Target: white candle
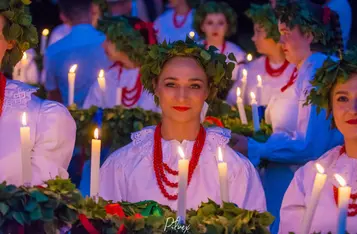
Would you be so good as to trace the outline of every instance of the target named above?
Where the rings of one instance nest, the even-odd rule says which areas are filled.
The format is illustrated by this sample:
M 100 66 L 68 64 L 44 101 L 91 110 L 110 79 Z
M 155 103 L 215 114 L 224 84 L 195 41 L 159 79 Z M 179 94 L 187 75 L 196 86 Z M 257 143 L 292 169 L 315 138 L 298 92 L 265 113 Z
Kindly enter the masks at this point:
M 229 202 L 229 191 L 228 184 L 227 167 L 227 163 L 223 161 L 223 156 L 221 147 L 218 147 L 218 162 L 219 160 L 218 166 L 219 174 L 220 188 L 221 200 L 225 202 Z
M 116 92 L 116 106 L 120 106 L 122 103 L 122 89 L 121 87 L 117 87 Z
M 189 34 L 189 36 L 193 41 L 195 37 L 195 32 L 193 31 L 192 30 Z
M 351 191 L 351 187 L 347 186 L 346 187 L 346 182 L 343 177 L 338 174 L 335 174 L 335 179 L 339 182 L 340 186 L 338 189 L 338 204 L 339 212 L 338 221 L 337 234 L 345 234 L 346 232 L 346 225 L 348 209 L 348 206 L 350 198 Z
M 254 131 L 256 132 L 260 130 L 260 124 L 259 120 L 258 107 L 254 92 L 251 92 L 250 94 L 252 101 L 251 100 L 252 112 L 253 123 Z
M 239 114 L 242 124 L 247 125 L 248 123 L 245 110 L 244 107 L 243 100 L 240 96 L 241 92 L 239 87 L 237 87 L 236 96 L 237 94 L 237 105 L 239 113 Z
M 44 29 L 42 32 L 41 41 L 41 48 L 40 52 L 43 56 L 44 55 L 47 45 L 47 41 L 49 33 L 49 30 L 48 29 Z
M 99 185 L 100 177 L 99 179 L 100 162 L 101 144 L 101 140 L 99 140 L 99 132 L 97 127 L 94 132 L 94 139 L 92 139 L 91 154 L 91 163 L 90 192 L 90 196 L 92 197 L 96 197 L 99 193 Z
M 262 90 L 263 88 L 262 79 L 260 75 L 257 75 L 257 83 L 258 81 L 257 88 L 257 100 L 258 106 L 261 106 L 262 104 Z
M 327 177 L 326 173 L 325 175 L 324 173 L 324 169 L 321 165 L 317 163 L 316 166 L 318 172 L 317 173 L 315 177 L 315 179 L 311 196 L 306 209 L 303 220 L 302 228 L 302 234 L 309 234 L 309 233 L 314 216 L 315 211 L 320 197 L 321 192 L 325 184 Z
M 32 174 L 31 153 L 30 132 L 30 128 L 31 127 L 27 126 L 27 115 L 25 111 L 22 115 L 22 127 L 20 128 L 21 144 L 21 157 L 22 165 L 21 163 L 22 169 L 22 184 L 26 186 L 30 186 L 31 184 L 32 178 Z
M 245 69 L 243 69 L 242 72 L 242 77 L 241 81 L 242 93 L 241 95 L 243 100 L 245 99 L 245 94 L 247 81 L 248 71 Z
M 72 65 L 69 71 L 68 76 L 68 106 L 71 106 L 74 102 L 74 98 L 75 80 L 76 74 L 77 64 L 73 65 Z
M 179 217 L 182 222 L 185 223 L 186 213 L 186 199 L 187 195 L 186 193 L 188 180 L 188 176 L 189 160 L 186 159 L 182 148 L 179 145 L 178 149 L 179 155 L 180 153 L 181 158 L 178 162 L 179 176 L 178 188 L 177 217 Z
M 252 61 L 253 57 L 250 53 L 249 53 L 248 53 L 246 58 L 248 62 L 249 60 L 249 62 Z
M 22 82 L 26 82 L 26 72 L 25 72 L 27 68 L 28 64 L 28 57 L 26 51 L 25 53 L 24 51 L 23 56 L 21 60 L 19 72 L 19 77 L 18 81 L 19 80 Z
M 98 83 L 101 90 L 101 105 L 103 109 L 105 106 L 105 98 L 106 84 L 104 74 L 104 70 L 100 70 L 98 77 Z

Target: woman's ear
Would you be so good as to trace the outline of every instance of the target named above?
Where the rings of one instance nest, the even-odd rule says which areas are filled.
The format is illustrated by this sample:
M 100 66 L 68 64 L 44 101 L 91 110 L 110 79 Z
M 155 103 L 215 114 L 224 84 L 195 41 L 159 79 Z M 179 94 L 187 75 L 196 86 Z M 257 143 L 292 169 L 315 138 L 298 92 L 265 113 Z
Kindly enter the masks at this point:
M 312 42 L 313 44 L 314 38 L 314 37 L 312 33 L 310 32 L 309 32 L 305 34 L 305 36 L 311 45 Z

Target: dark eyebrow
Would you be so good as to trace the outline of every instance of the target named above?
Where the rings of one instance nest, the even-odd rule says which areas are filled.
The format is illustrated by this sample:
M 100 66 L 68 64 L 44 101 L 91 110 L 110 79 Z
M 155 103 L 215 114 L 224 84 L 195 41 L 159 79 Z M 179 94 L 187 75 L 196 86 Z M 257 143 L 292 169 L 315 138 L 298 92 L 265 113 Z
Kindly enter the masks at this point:
M 346 91 L 338 91 L 334 94 L 336 95 L 343 94 L 347 95 L 349 93 Z
M 194 81 L 192 82 L 198 81 L 204 83 L 204 81 L 202 79 L 198 78 L 193 78 L 189 79 L 189 81 Z
M 178 79 L 174 77 L 168 77 L 164 79 L 164 81 L 169 80 L 175 80 L 173 81 L 178 80 Z
M 192 82 L 196 82 L 196 81 L 204 83 L 204 81 L 202 79 L 198 78 L 190 78 L 189 81 Z M 177 81 L 179 79 L 175 77 L 168 77 L 163 80 L 165 81 L 169 80 L 173 81 Z

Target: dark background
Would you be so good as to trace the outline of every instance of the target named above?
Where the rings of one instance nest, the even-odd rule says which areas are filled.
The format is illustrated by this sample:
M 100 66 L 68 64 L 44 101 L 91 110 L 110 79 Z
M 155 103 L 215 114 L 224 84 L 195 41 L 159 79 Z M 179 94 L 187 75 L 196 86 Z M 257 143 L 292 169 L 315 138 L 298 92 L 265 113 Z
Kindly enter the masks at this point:
M 252 35 L 253 31 L 253 27 L 251 21 L 244 15 L 244 11 L 248 9 L 251 3 L 263 4 L 268 2 L 268 0 L 216 0 L 219 1 L 224 1 L 230 4 L 236 11 L 238 15 L 238 27 L 237 34 L 231 37 L 230 40 L 238 44 L 247 51 L 255 53 L 254 52 L 255 49 L 253 44 L 250 39 Z M 58 16 L 58 10 L 57 6 L 52 3 L 51 4 L 51 0 L 33 0 L 33 3 L 31 5 L 31 11 L 33 15 L 33 21 L 40 33 L 44 28 L 52 29 L 57 25 L 61 23 Z M 353 44 L 357 44 L 357 17 L 353 17 L 353 21 L 349 43 L 349 45 Z M 355 11 L 357 14 L 357 0 L 349 0 L 352 10 L 352 14 L 353 16 Z M 312 0 L 318 2 L 322 0 L 320 0 Z

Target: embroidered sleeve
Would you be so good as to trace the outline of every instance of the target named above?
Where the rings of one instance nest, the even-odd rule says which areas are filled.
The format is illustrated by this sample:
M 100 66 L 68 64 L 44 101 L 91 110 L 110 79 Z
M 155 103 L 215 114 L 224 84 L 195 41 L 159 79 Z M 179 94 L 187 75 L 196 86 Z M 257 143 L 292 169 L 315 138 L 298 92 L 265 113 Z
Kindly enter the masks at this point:
M 3 111 L 10 111 L 13 109 L 26 109 L 28 105 L 28 103 L 32 98 L 32 94 L 36 92 L 37 88 L 27 85 L 18 81 L 8 80 L 7 83 L 5 91 L 5 96 L 3 108 Z

